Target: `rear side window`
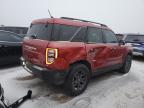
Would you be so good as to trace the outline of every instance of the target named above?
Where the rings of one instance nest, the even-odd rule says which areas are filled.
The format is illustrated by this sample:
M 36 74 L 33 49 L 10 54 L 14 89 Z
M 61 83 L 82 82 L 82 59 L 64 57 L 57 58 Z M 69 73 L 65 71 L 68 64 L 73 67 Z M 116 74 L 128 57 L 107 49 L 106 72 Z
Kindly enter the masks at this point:
M 88 33 L 87 38 L 88 42 L 93 43 L 103 43 L 103 41 L 102 32 L 100 28 L 89 27 L 88 29 Z
M 17 35 L 12 33 L 6 32 L 1 31 L 0 34 L 0 41 L 13 42 L 21 42 L 22 40 L 22 38 Z
M 79 27 L 73 26 L 62 25 L 60 26 L 60 30 L 59 37 L 60 35 L 59 40 L 60 41 L 69 41 L 76 32 L 77 31 Z
M 52 26 L 52 24 L 34 24 L 33 26 L 32 24 L 28 31 L 27 36 L 32 37 L 30 36 L 34 36 L 38 39 L 46 40 L 50 40 L 51 36 Z
M 83 28 L 80 28 L 76 35 L 73 37 L 72 42 L 84 42 L 85 40 L 86 31 L 86 27 L 81 27 Z
M 54 24 L 54 28 L 52 38 L 52 40 L 57 41 L 70 41 L 70 40 L 75 34 L 79 29 L 81 27 L 74 26 L 64 25 L 58 24 Z M 78 35 L 81 33 L 76 34 Z M 74 39 L 77 40 L 79 39 Z
M 107 44 L 108 43 L 117 43 L 118 41 L 115 34 L 111 31 L 109 30 L 103 30 L 103 34 L 105 38 Z

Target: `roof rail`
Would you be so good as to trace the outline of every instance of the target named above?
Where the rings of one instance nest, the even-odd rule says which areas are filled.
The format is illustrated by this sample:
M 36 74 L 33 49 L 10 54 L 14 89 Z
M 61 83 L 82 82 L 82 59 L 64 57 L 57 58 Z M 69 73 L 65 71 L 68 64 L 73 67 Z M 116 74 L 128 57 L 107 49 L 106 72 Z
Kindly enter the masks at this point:
M 101 26 L 107 27 L 107 25 L 99 23 L 86 20 L 79 19 L 67 17 L 61 17 L 61 19 L 76 20 L 77 21 L 87 22 L 91 23 L 98 24 Z

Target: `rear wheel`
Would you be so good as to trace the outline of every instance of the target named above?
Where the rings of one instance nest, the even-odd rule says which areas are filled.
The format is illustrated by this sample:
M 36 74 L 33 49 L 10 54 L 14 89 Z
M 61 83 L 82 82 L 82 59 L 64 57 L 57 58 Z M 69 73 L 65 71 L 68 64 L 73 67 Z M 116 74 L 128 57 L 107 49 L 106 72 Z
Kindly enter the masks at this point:
M 132 56 L 130 55 L 128 55 L 125 60 L 123 65 L 119 71 L 121 73 L 128 73 L 131 67 L 132 61 Z
M 86 88 L 88 84 L 90 76 L 88 67 L 86 65 L 82 64 L 75 64 L 71 66 L 70 73 L 65 83 L 65 87 L 67 91 L 67 92 L 69 95 L 73 95 L 75 96 L 81 94 Z

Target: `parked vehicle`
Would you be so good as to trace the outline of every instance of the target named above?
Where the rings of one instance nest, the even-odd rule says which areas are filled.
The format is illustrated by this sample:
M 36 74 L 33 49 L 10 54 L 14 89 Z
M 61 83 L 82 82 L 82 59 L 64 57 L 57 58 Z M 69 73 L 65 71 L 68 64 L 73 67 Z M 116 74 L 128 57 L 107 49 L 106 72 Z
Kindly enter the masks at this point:
M 14 33 L 6 31 L 0 30 L 0 65 L 4 65 L 13 63 L 17 63 L 19 62 L 20 64 L 20 58 L 22 54 L 22 42 L 23 38 L 20 38 L 22 37 Z
M 133 49 L 133 55 L 137 55 L 144 56 L 144 35 L 140 34 L 122 34 L 122 38 L 123 36 L 122 40 L 124 40 L 127 46 L 131 46 Z M 119 38 L 120 36 L 119 34 L 119 36 L 117 35 Z
M 126 41 L 126 44 L 132 46 L 133 50 L 133 55 L 137 55 L 144 56 L 144 35 L 134 34 L 127 34 L 124 40 Z
M 128 73 L 130 69 L 131 65 L 132 57 L 132 51 L 126 46 L 124 46 L 122 41 L 119 43 L 113 31 L 109 28 L 106 25 L 94 22 L 78 19 L 62 17 L 63 18 L 55 18 L 41 19 L 33 21 L 28 31 L 27 35 L 28 37 L 24 39 L 23 48 L 23 58 L 21 58 L 22 64 L 25 69 L 29 72 L 44 80 L 52 83 L 57 85 L 61 85 L 63 84 L 67 92 L 71 95 L 79 95 L 85 90 L 87 86 L 91 76 L 118 69 L 122 73 Z

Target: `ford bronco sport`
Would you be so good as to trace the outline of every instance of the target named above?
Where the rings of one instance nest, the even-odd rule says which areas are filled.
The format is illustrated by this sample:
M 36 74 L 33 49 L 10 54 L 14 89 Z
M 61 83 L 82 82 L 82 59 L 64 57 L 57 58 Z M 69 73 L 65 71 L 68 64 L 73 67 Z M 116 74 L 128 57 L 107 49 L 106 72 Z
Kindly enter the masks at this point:
M 109 28 L 106 25 L 94 22 L 78 19 L 63 17 L 61 18 L 51 18 L 34 20 L 31 24 L 27 34 L 27 36 L 24 40 L 23 45 L 23 56 L 21 59 L 23 67 L 29 72 L 44 80 L 53 83 L 51 84 L 62 85 L 66 90 L 66 91 L 72 95 L 78 95 L 82 93 L 86 88 L 91 77 L 98 74 L 114 70 L 118 70 L 122 73 L 127 73 L 130 69 L 132 61 L 132 51 L 128 47 L 124 46 L 124 42 L 118 42 L 116 37 L 113 31 Z

